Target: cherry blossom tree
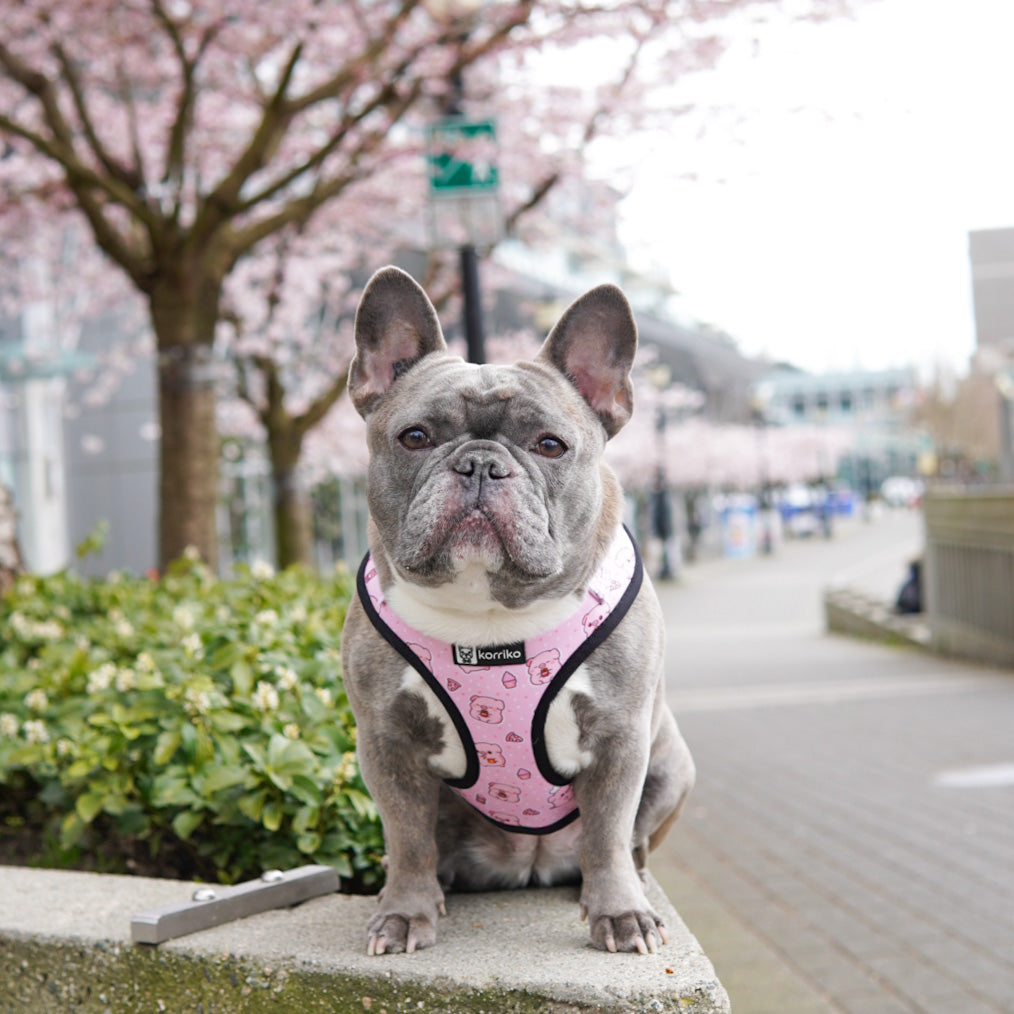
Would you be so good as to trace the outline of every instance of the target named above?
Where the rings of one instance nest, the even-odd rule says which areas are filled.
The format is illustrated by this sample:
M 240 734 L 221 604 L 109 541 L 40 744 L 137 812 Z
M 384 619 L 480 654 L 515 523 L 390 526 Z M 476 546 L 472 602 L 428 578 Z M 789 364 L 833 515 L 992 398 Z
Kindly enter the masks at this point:
M 682 74 L 712 65 L 721 48 L 714 22 L 735 20 L 748 8 L 777 8 L 780 0 L 620 0 L 605 6 L 577 0 L 510 0 L 489 4 L 466 22 L 431 0 L 292 0 L 284 5 L 242 0 L 0 0 L 0 224 L 29 210 L 51 227 L 70 220 L 86 226 L 92 241 L 144 302 L 157 348 L 161 435 L 159 541 L 163 565 L 191 544 L 214 564 L 219 447 L 216 386 L 225 360 L 239 365 L 240 393 L 256 410 L 282 477 L 341 390 L 340 355 L 325 362 L 325 323 L 307 327 L 314 313 L 333 316 L 347 296 L 351 267 L 375 268 L 399 245 L 417 245 L 425 189 L 424 125 L 448 106 L 448 96 L 462 83 L 467 101 L 500 115 L 504 212 L 511 227 L 578 171 L 587 146 L 598 137 L 673 115 L 672 86 Z M 596 66 L 594 85 L 542 87 L 531 61 L 579 45 L 591 36 L 610 39 L 608 66 Z M 300 383 L 297 344 L 316 333 L 309 387 Z M 448 293 L 452 285 L 434 258 L 433 287 Z M 821 14 L 842 4 L 813 0 L 812 11 Z

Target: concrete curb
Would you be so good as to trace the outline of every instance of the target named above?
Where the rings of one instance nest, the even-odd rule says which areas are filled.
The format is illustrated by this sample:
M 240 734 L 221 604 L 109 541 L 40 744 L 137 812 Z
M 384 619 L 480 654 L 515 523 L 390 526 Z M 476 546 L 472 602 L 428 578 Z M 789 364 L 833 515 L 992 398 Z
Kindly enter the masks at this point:
M 729 1000 L 705 955 L 654 880 L 649 881 L 649 898 L 668 926 L 671 942 L 656 955 L 604 954 L 591 948 L 578 914 L 577 891 L 566 888 L 449 896 L 436 947 L 413 954 L 368 958 L 364 952 L 364 927 L 376 899 L 333 894 L 292 908 L 268 912 L 153 947 L 131 944 L 130 919 L 137 912 L 190 898 L 191 885 L 175 881 L 0 866 L 0 1012 L 42 1014 L 72 1010 L 77 1014 L 149 1014 L 154 1011 L 202 1014 L 325 1011 L 446 1012 L 450 1013 L 675 1012 L 682 1014 L 727 1014 Z
M 897 614 L 886 604 L 874 596 L 852 589 L 835 587 L 824 590 L 824 609 L 827 629 L 831 632 L 891 643 L 906 645 L 924 650 L 932 650 L 931 630 L 922 615 L 913 616 Z

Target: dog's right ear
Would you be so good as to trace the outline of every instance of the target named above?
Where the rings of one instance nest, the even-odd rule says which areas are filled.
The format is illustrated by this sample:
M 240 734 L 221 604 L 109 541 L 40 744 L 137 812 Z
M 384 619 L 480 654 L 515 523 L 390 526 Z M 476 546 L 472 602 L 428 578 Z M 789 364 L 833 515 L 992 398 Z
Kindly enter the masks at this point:
M 393 266 L 388 266 L 376 272 L 366 286 L 357 311 L 355 325 L 356 356 L 351 363 L 348 386 L 353 405 L 365 418 L 397 379 L 423 357 L 433 352 L 447 350 L 435 309 L 425 292 L 408 274 Z

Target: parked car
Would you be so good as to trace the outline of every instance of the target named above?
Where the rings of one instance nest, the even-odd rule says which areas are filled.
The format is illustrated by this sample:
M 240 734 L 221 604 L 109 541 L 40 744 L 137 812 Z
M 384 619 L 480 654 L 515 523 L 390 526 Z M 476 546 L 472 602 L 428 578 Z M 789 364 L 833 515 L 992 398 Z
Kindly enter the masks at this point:
M 906 476 L 891 476 L 883 481 L 880 491 L 882 500 L 889 506 L 910 508 L 920 506 L 924 492 L 924 484 L 922 480 Z
M 801 484 L 794 484 L 787 487 L 783 492 L 780 503 L 780 510 L 784 533 L 790 537 L 803 537 L 815 534 L 819 531 L 820 526 L 815 495 L 809 487 Z

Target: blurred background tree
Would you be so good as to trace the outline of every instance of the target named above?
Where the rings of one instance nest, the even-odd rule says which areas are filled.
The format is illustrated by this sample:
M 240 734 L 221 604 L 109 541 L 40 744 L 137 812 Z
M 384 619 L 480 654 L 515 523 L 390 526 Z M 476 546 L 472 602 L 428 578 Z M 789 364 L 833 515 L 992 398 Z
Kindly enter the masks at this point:
M 681 76 L 712 66 L 722 49 L 719 23 L 732 32 L 752 9 L 781 10 L 779 0 L 622 0 L 610 5 L 554 0 L 489 3 L 466 14 L 449 4 L 411 0 L 296 1 L 282 5 L 226 0 L 0 0 L 4 37 L 0 44 L 0 231 L 11 240 L 10 254 L 47 230 L 90 237 L 79 258 L 82 272 L 95 249 L 119 269 L 120 299 L 142 303 L 157 345 L 160 436 L 159 553 L 162 567 L 192 544 L 213 567 L 216 562 L 215 512 L 220 448 L 217 382 L 226 363 L 238 369 L 238 390 L 267 436 L 274 475 L 282 564 L 306 557 L 305 509 L 294 473 L 307 432 L 319 425 L 342 393 L 349 349 L 334 323 L 355 303 L 354 271 L 379 267 L 408 242 L 418 247 L 426 193 L 424 126 L 446 110 L 453 90 L 500 123 L 503 216 L 509 229 L 517 229 L 552 191 L 585 172 L 585 152 L 594 138 L 661 126 L 681 111 L 674 88 Z M 608 41 L 596 54 L 594 87 L 576 75 L 572 86 L 548 85 L 538 69 L 595 39 Z M 440 304 L 456 284 L 446 262 L 435 256 L 426 283 Z M 837 17 L 846 2 L 786 3 L 796 17 Z

